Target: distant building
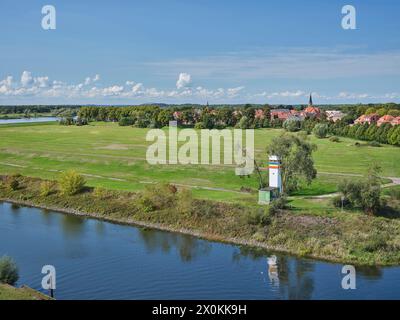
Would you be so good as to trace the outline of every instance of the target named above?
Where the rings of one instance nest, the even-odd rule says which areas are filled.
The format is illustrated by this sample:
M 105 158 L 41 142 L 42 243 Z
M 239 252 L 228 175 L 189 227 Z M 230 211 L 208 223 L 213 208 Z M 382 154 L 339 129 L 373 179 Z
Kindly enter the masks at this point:
M 400 115 L 399 117 L 396 117 L 392 120 L 391 124 L 394 125 L 400 125 Z
M 341 120 L 345 115 L 344 113 L 338 110 L 328 110 L 325 112 L 327 116 L 327 120 L 335 122 Z
M 308 117 L 320 118 L 321 116 L 321 110 L 313 105 L 312 96 L 312 94 L 310 94 L 308 106 L 301 112 L 303 116 Z
M 182 112 L 178 111 L 175 111 L 173 114 L 174 121 L 175 120 L 180 120 L 182 116 Z
M 270 111 L 271 119 L 271 120 L 275 119 L 279 119 L 284 121 L 284 120 L 288 119 L 291 115 L 291 110 L 287 109 L 274 109 Z
M 369 115 L 363 115 L 359 117 L 359 118 L 354 121 L 355 124 L 362 124 L 366 123 L 370 124 L 375 123 L 379 120 L 379 115 L 375 114 L 371 114 Z
M 380 117 L 378 121 L 377 122 L 377 126 L 381 126 L 383 124 L 387 123 L 391 123 L 394 119 L 394 117 L 390 115 L 387 115 Z
M 258 119 L 264 119 L 265 117 L 264 111 L 262 109 L 259 109 L 255 110 L 255 118 Z

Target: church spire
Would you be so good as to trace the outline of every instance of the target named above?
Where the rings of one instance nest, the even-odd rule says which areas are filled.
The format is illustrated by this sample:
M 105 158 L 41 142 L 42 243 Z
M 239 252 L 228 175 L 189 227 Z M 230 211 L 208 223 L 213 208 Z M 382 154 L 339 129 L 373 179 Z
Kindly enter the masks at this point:
M 313 106 L 312 95 L 310 92 L 309 102 L 309 106 Z

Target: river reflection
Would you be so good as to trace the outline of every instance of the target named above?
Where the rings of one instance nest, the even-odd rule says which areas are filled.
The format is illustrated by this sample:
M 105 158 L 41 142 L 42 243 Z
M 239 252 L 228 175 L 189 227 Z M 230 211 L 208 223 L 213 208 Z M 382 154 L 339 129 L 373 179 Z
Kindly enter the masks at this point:
M 3 203 L 0 202 L 0 255 L 7 254 L 15 259 L 20 268 L 20 276 L 19 285 L 26 284 L 41 291 L 41 267 L 46 264 L 54 265 L 57 270 L 57 290 L 56 295 L 58 299 L 237 299 L 396 299 L 400 297 L 400 268 L 357 267 L 357 290 L 343 290 L 341 286 L 342 274 L 342 265 L 300 258 L 284 254 L 276 254 L 276 264 L 268 264 L 268 260 L 274 253 L 264 250 L 212 242 L 186 235 L 110 223 L 103 221 Z
M 172 250 L 178 250 L 182 262 L 190 262 L 199 257 L 207 256 L 210 252 L 212 247 L 210 243 L 201 240 L 192 236 L 175 233 L 163 232 L 157 230 L 144 228 L 139 230 L 139 235 L 148 252 L 154 252 L 160 250 L 165 253 L 168 253 Z

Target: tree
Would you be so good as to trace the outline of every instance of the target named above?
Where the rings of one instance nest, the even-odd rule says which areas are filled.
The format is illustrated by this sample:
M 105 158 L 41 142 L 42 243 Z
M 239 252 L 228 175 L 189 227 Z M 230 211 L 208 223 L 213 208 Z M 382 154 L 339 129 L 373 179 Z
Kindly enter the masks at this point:
M 393 117 L 397 117 L 400 116 L 400 110 L 394 109 L 392 109 L 388 111 L 387 114 L 393 116 Z
M 170 121 L 171 121 L 174 119 L 173 116 L 173 112 L 169 109 L 164 109 L 160 111 L 157 117 L 158 122 L 159 122 L 161 127 L 168 126 Z
M 294 118 L 290 118 L 290 119 L 285 120 L 283 124 L 283 128 L 290 132 L 295 132 L 300 130 L 301 128 L 301 121 L 298 119 Z
M 303 139 L 291 134 L 286 133 L 276 138 L 274 138 L 268 148 L 268 154 L 280 157 L 281 161 L 282 183 L 284 192 L 289 193 L 298 189 L 299 185 L 300 179 L 305 179 L 306 183 L 310 184 L 313 179 L 315 179 L 317 172 L 314 166 L 314 163 L 312 157 L 312 152 L 316 150 L 316 146 Z
M 366 115 L 368 115 L 376 113 L 376 109 L 372 107 L 368 108 L 365 112 Z
M 381 207 L 381 180 L 380 176 L 381 168 L 374 164 L 368 170 L 366 175 L 363 179 L 359 180 L 345 180 L 340 183 L 338 187 L 344 198 L 344 202 L 351 207 L 359 207 L 363 209 L 367 214 L 374 214 L 378 213 Z M 338 204 L 340 202 L 335 202 Z
M 316 124 L 313 130 L 314 135 L 318 138 L 325 138 L 327 136 L 328 132 L 328 125 L 326 124 Z
M 0 258 L 0 283 L 6 283 L 4 284 L 14 285 L 17 281 L 19 277 L 18 271 L 18 267 L 13 259 L 7 256 L 4 256 Z
M 377 115 L 379 115 L 381 117 L 387 114 L 387 109 L 385 108 L 381 108 L 376 111 Z

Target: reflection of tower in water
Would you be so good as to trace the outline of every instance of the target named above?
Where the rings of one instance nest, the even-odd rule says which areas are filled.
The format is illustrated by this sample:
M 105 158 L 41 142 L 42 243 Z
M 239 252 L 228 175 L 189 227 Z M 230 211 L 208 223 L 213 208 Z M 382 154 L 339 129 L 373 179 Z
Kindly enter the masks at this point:
M 267 258 L 268 270 L 268 274 L 271 286 L 277 288 L 279 288 L 279 278 L 277 261 L 277 257 L 275 255 L 271 255 L 273 256 Z

